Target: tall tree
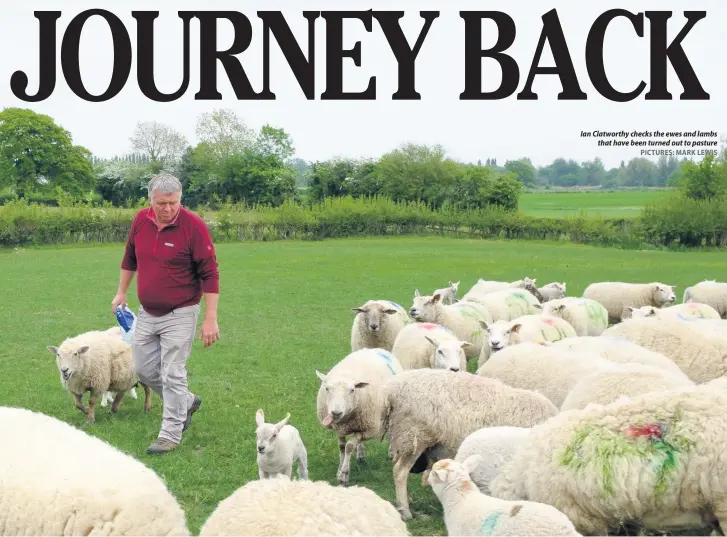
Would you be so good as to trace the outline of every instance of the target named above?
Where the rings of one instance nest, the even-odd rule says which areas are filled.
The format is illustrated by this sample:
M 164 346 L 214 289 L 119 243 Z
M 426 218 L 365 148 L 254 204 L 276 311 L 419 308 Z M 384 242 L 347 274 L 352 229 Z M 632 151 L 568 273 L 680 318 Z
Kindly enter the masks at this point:
M 148 156 L 152 162 L 157 162 L 161 161 L 172 162 L 179 160 L 188 146 L 189 145 L 186 137 L 168 125 L 160 123 L 156 121 L 147 121 L 143 122 L 138 122 L 134 131 L 130 139 L 131 145 L 133 150 Z
M 200 143 L 205 144 L 214 157 L 220 159 L 225 159 L 235 154 L 239 154 L 254 144 L 256 136 L 254 131 L 249 127 L 230 109 L 217 109 L 210 113 L 204 113 L 198 118 L 196 133 Z

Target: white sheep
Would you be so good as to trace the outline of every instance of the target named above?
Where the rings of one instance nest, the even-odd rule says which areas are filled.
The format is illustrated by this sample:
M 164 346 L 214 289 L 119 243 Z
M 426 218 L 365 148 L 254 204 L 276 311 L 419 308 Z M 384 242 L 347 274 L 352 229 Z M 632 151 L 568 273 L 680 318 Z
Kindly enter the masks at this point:
M 529 501 L 507 501 L 483 494 L 475 485 L 470 475 L 478 463 L 481 456 L 473 455 L 461 462 L 450 459 L 440 460 L 433 465 L 429 479 L 429 484 L 442 505 L 444 512 L 444 520 L 448 535 L 465 536 L 497 535 L 502 536 L 580 536 L 573 524 L 564 514 L 548 504 Z
M 445 305 L 441 303 L 439 295 L 427 296 L 422 296 L 416 288 L 410 313 L 411 317 L 418 322 L 424 322 L 442 325 L 453 332 L 460 341 L 467 341 L 471 345 L 465 348 L 465 354 L 468 360 L 479 357 L 485 344 L 484 332 L 479 321 L 492 322 L 492 315 L 480 304 L 463 300 L 451 305 Z
M 445 452 L 455 453 L 462 441 L 472 432 L 486 426 L 511 426 L 528 427 L 541 422 L 556 414 L 558 410 L 548 399 L 539 393 L 510 387 L 497 380 L 478 376 L 463 371 L 456 373 L 434 369 L 413 369 L 392 377 L 381 388 L 383 403 L 382 407 L 383 429 L 388 431 L 391 449 L 397 508 L 405 521 L 411 518 L 407 493 L 407 481 L 409 473 L 417 460 L 430 448 L 441 446 Z
M 293 467 L 297 463 L 298 476 L 302 479 L 308 479 L 308 468 L 307 451 L 297 428 L 289 424 L 290 412 L 284 419 L 277 423 L 266 423 L 263 409 L 258 409 L 256 416 L 256 437 L 258 470 L 260 479 L 268 478 L 283 473 L 290 479 Z
M 362 462 L 365 457 L 365 441 L 372 438 L 380 438 L 385 431 L 382 427 L 382 399 L 379 388 L 389 379 L 403 372 L 401 365 L 391 353 L 382 349 L 361 349 L 346 356 L 331 368 L 327 374 L 314 371 L 321 382 L 317 396 L 317 417 L 322 426 L 337 433 L 339 444 L 339 464 L 337 476 L 340 483 L 347 487 L 349 481 L 351 453 L 356 449 L 358 462 Z M 353 438 L 347 442 L 345 441 L 350 434 Z
M 668 317 L 681 320 L 700 319 L 721 319 L 720 314 L 712 307 L 706 304 L 694 302 L 677 304 L 663 308 L 656 308 L 652 306 L 643 306 L 639 308 L 628 306 L 623 310 L 621 319 L 652 317 L 664 318 Z
M 683 303 L 695 302 L 709 305 L 718 312 L 721 318 L 727 319 L 727 283 L 721 282 L 717 282 L 714 280 L 705 280 L 685 289 L 683 296 Z
M 412 321 L 404 308 L 396 303 L 386 300 L 369 300 L 361 306 L 351 309 L 357 313 L 353 321 L 351 332 L 351 352 L 366 348 L 379 348 L 390 351 L 398 333 L 401 329 Z
M 324 481 L 292 480 L 282 474 L 270 479 L 249 481 L 220 502 L 201 528 L 199 536 L 409 536 L 409 532 L 393 505 L 368 488 L 353 486 L 346 488 L 333 486 Z
M 585 287 L 582 297 L 594 300 L 604 306 L 608 312 L 609 318 L 609 323 L 616 324 L 620 322 L 623 309 L 628 306 L 636 307 L 647 306 L 662 307 L 673 304 L 676 298 L 673 290 L 676 286 L 667 285 L 660 282 L 644 283 L 604 282 L 597 282 Z
M 470 344 L 469 342 L 461 341 L 448 329 L 442 326 L 431 323 L 411 323 L 400 331 L 393 345 L 392 353 L 397 359 L 404 370 L 420 368 L 432 368 L 447 369 L 455 372 L 466 369 L 467 364 L 465 350 Z
M 567 321 L 574 329 L 578 336 L 599 336 L 608 326 L 608 311 L 599 303 L 593 300 L 577 297 L 564 297 L 566 298 L 552 299 L 543 305 L 543 315 L 559 317 Z
M 511 321 L 500 320 L 491 324 L 482 323 L 482 327 L 487 331 L 487 341 L 492 353 L 498 352 L 511 345 L 521 344 L 527 342 L 552 342 L 571 337 L 576 337 L 577 335 L 573 327 L 563 318 L 538 314 L 520 316 Z M 487 360 L 481 359 L 478 367 Z
M 611 327 L 604 332 L 602 336 L 620 336 L 646 348 L 662 354 L 671 359 L 693 382 L 702 383 L 724 375 L 727 371 L 727 338 L 714 333 L 695 329 L 692 324 L 699 321 L 688 322 L 667 318 L 663 319 L 652 317 L 637 319 L 629 319 Z
M 530 429 L 523 427 L 502 426 L 498 427 L 485 427 L 471 433 L 463 440 L 456 453 L 455 460 L 462 463 L 469 457 L 473 455 L 481 455 L 476 467 L 470 473 L 472 480 L 482 493 L 490 495 L 489 484 L 499 472 L 502 465 L 509 460 L 517 447 L 526 439 Z
M 493 292 L 483 295 L 472 295 L 470 300 L 485 307 L 491 316 L 493 322 L 500 320 L 509 321 L 524 315 L 535 314 L 540 314 L 542 311 L 542 306 L 537 298 L 531 293 L 526 290 L 517 288 L 519 289 L 507 289 Z
M 566 282 L 552 282 L 537 289 L 541 294 L 543 298 L 542 302 L 546 302 L 557 299 L 564 298 L 566 297 Z
M 95 404 L 97 399 L 103 396 L 104 392 L 111 391 L 116 393 L 110 412 L 116 413 L 125 393 L 138 383 L 143 385 L 145 393 L 144 412 L 148 414 L 151 404 L 151 391 L 149 387 L 140 382 L 136 373 L 130 345 L 108 330 L 106 331 L 89 331 L 64 340 L 59 347 L 47 345 L 48 351 L 56 357 L 56 362 L 60 375 L 60 384 L 73 395 L 75 407 L 86 415 L 88 423 L 95 423 Z M 85 392 L 90 392 L 88 407 L 83 405 L 82 398 Z
M 611 363 L 598 356 L 587 352 L 575 352 L 564 349 L 527 342 L 505 348 L 493 354 L 491 358 L 477 369 L 477 375 L 498 380 L 510 386 L 521 389 L 532 390 L 542 394 L 559 408 L 571 389 L 580 379 L 603 366 Z
M 568 349 L 574 351 L 595 354 L 613 363 L 639 363 L 665 369 L 675 374 L 688 378 L 678 365 L 665 355 L 645 348 L 623 337 L 607 336 L 582 336 L 564 339 L 551 343 L 552 348 Z
M 432 294 L 432 296 L 436 295 L 440 295 L 440 299 L 443 304 L 447 305 L 455 303 L 455 301 L 459 286 L 462 281 L 454 282 L 450 280 L 448 282 L 448 287 L 435 290 Z
M 636 363 L 627 363 L 623 364 L 610 364 L 580 378 L 576 384 L 571 389 L 560 407 L 561 411 L 584 408 L 591 403 L 604 405 L 615 401 L 620 397 L 630 397 L 651 391 L 666 390 L 683 387 L 694 386 L 694 383 L 682 374 L 676 374 L 660 368 Z
M 507 289 L 520 288 L 525 280 L 519 280 L 511 282 L 499 281 L 491 281 L 479 279 L 468 292 L 463 296 L 462 300 L 468 301 L 471 300 L 472 296 L 482 296 L 490 293 Z
M 4 535 L 191 535 L 186 524 L 185 513 L 160 477 L 152 470 L 137 460 L 102 440 L 51 416 L 21 408 L 0 407 L 0 430 L 3 436 L 0 446 L 0 527 Z
M 625 523 L 635 523 L 647 530 L 671 533 L 724 524 L 727 519 L 727 497 L 724 493 L 727 471 L 724 462 L 724 445 L 727 440 L 727 395 L 712 386 L 698 386 L 651 392 L 621 399 L 607 405 L 590 405 L 583 409 L 564 411 L 531 429 L 527 441 L 520 446 L 491 483 L 492 494 L 500 499 L 545 502 L 562 511 L 583 535 L 605 535 Z

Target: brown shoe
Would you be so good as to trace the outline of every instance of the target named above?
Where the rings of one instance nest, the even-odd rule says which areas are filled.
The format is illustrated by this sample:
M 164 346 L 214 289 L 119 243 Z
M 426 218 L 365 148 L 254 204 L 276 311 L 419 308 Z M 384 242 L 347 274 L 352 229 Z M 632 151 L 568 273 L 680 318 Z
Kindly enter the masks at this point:
M 166 439 L 158 439 L 155 443 L 149 446 L 146 450 L 147 454 L 163 454 L 172 451 L 177 448 L 179 444 L 178 444 Z
M 182 432 L 185 432 L 191 424 L 192 416 L 199 408 L 201 405 L 201 398 L 195 395 L 193 403 L 191 407 L 187 413 L 187 417 L 183 425 Z

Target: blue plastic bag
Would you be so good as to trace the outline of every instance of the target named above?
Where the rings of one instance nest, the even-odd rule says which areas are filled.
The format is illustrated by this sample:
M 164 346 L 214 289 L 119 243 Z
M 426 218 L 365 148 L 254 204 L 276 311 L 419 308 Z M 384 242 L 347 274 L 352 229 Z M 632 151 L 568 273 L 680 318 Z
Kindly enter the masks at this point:
M 136 316 L 126 305 L 122 308 L 121 305 L 117 306 L 115 314 L 122 331 L 122 339 L 129 344 L 131 344 L 134 332 L 136 321 Z

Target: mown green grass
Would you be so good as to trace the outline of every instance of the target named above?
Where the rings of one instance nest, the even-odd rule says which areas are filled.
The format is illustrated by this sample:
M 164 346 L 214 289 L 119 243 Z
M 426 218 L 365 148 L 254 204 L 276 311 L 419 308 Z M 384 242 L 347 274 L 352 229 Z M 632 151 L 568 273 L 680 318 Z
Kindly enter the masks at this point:
M 461 296 L 475 283 L 477 278 L 514 280 L 526 276 L 538 278 L 538 282 L 567 281 L 569 295 L 577 295 L 594 280 L 661 281 L 678 286 L 678 295 L 688 285 L 723 273 L 727 253 L 683 253 L 624 251 L 579 246 L 437 238 L 366 238 L 315 242 L 242 243 L 218 245 L 221 279 L 219 318 L 222 339 L 206 350 L 197 339 L 189 365 L 191 389 L 204 400 L 176 453 L 151 458 L 143 451 L 155 439 L 161 421 L 161 401 L 153 395 L 151 415 L 142 414 L 143 390 L 138 401 L 127 397 L 114 418 L 99 409 L 95 426 L 83 426 L 83 415 L 73 407 L 70 395 L 61 388 L 53 356 L 45 348 L 81 332 L 115 325 L 110 305 L 117 286 L 122 245 L 5 250 L 0 253 L 4 292 L 0 316 L 4 343 L 0 348 L 0 360 L 4 366 L 0 388 L 3 404 L 20 406 L 47 413 L 105 439 L 159 472 L 187 512 L 190 529 L 195 533 L 220 501 L 249 480 L 257 478 L 254 438 L 256 409 L 262 407 L 270 420 L 280 420 L 290 411 L 292 424 L 299 428 L 309 452 L 310 478 L 335 483 L 338 454 L 336 437 L 318 424 L 314 411 L 319 382 L 313 370 L 326 371 L 350 351 L 351 309 L 369 299 L 386 298 L 410 308 L 415 287 L 427 294 L 451 280 L 461 280 Z M 386 443 L 372 441 L 367 444 L 367 460 L 363 466 L 352 460 L 351 483 L 370 487 L 387 500 L 394 502 L 392 470 Z M 446 535 L 439 503 L 431 491 L 420 487 L 420 475 L 410 475 L 409 487 L 415 519 L 409 525 L 415 535 Z M 129 306 L 137 308 L 136 289 L 132 283 Z
M 589 216 L 614 217 L 638 217 L 646 205 L 674 195 L 674 190 L 645 190 L 641 191 L 605 191 L 571 192 L 528 192 L 521 195 L 519 201 L 519 210 L 531 215 L 541 217 L 560 217 L 577 215 L 582 211 Z

